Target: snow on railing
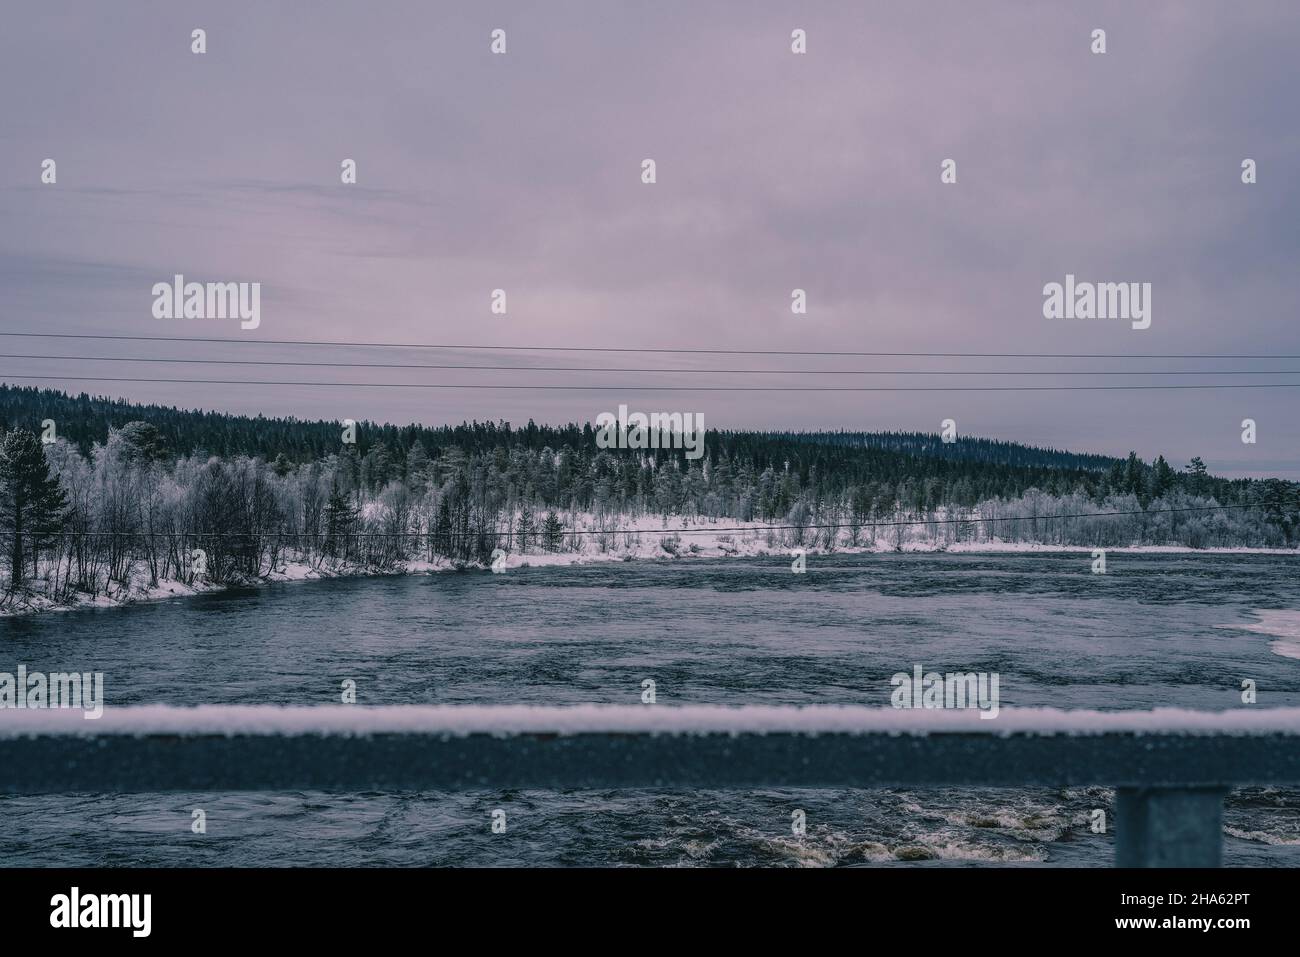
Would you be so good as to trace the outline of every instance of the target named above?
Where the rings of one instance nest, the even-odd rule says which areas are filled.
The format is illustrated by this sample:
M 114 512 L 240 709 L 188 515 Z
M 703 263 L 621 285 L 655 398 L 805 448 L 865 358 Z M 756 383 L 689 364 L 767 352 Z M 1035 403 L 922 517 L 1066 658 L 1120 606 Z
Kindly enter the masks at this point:
M 1147 713 L 1003 709 L 990 721 L 977 710 L 912 710 L 854 707 L 480 706 L 316 707 L 232 706 L 175 707 L 158 705 L 107 709 L 92 721 L 76 710 L 0 710 L 0 793 L 280 790 L 433 790 L 523 788 L 978 787 L 1053 787 L 1105 785 L 1116 787 L 1116 861 L 1122 866 L 1214 866 L 1221 862 L 1222 798 L 1232 786 L 1300 784 L 1300 708 L 1200 712 L 1161 708 Z
M 1021 734 L 1300 734 L 1300 708 L 1248 709 L 1214 712 L 1167 708 L 1144 711 L 1098 711 L 1033 708 L 1002 709 L 991 722 L 975 709 L 903 709 L 854 706 L 629 706 L 592 704 L 573 706 L 360 706 L 326 705 L 317 706 L 217 705 L 187 707 L 153 705 L 106 708 L 101 719 L 87 719 L 76 709 L 0 709 L 0 738 L 36 734 L 261 734 L 265 735 L 413 733 L 443 735 L 534 733 L 620 733 L 681 734 L 697 733 L 890 734 L 973 733 L 1002 735 Z

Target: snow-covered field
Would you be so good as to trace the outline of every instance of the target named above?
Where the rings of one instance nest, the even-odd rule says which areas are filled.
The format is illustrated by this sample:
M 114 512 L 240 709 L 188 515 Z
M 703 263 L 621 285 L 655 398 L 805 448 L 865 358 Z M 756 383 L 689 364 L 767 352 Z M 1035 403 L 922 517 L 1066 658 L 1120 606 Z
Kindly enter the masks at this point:
M 820 529 L 805 529 L 800 546 L 795 532 L 785 525 L 698 517 L 678 519 L 666 523 L 659 516 L 619 517 L 616 531 L 607 531 L 597 516 L 587 514 L 565 515 L 565 538 L 559 551 L 546 551 L 531 543 L 526 549 L 510 548 L 498 568 L 508 569 L 618 561 L 777 556 L 792 560 L 798 547 L 809 556 L 892 552 L 923 553 L 943 552 L 962 553 L 1091 553 L 1087 547 L 994 539 L 953 543 L 927 536 L 924 525 L 909 526 L 900 537 L 896 526 L 879 526 L 873 539 L 870 525 L 863 527 L 857 546 L 848 544 L 848 531 L 841 528 L 833 547 L 827 547 Z M 140 602 L 159 601 L 226 589 L 227 585 L 161 580 L 151 585 L 145 566 L 139 563 L 126 583 L 113 582 L 103 593 L 61 605 L 39 592 L 12 596 L 0 612 L 0 616 L 89 607 L 111 607 Z M 444 559 L 430 561 L 408 560 L 387 571 L 350 563 L 313 563 L 292 556 L 280 562 L 273 571 L 254 580 L 239 582 L 241 586 L 345 577 L 430 573 L 468 567 L 486 569 L 483 563 L 460 564 Z M 1194 549 L 1180 546 L 1136 545 L 1107 549 L 1108 553 L 1163 553 L 1300 555 L 1298 550 L 1239 547 Z

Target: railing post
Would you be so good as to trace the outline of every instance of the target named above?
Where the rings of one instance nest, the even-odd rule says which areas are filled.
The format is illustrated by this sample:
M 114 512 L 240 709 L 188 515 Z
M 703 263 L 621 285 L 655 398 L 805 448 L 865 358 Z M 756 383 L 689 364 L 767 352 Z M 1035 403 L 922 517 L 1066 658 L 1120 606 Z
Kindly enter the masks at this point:
M 1129 868 L 1146 867 L 1220 867 L 1222 863 L 1222 810 L 1227 788 L 1193 788 L 1153 787 L 1149 788 L 1118 788 L 1116 796 L 1116 866 Z

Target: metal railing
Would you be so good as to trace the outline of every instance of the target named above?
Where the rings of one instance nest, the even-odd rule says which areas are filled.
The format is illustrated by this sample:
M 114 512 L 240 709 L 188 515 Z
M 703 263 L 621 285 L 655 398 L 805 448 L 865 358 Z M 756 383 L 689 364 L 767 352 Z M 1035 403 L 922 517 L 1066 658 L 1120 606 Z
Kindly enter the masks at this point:
M 974 711 L 916 711 L 854 707 L 673 707 L 666 706 L 490 707 L 338 707 L 150 706 L 107 709 L 99 720 L 87 720 L 80 711 L 0 710 L 0 793 L 298 790 L 444 790 L 530 788 L 858 788 L 1115 786 L 1115 811 L 1116 863 L 1120 866 L 1219 866 L 1222 859 L 1222 800 L 1233 786 L 1300 784 L 1300 708 L 1229 711 L 1071 712 L 1048 709 L 1004 709 L 991 721 Z

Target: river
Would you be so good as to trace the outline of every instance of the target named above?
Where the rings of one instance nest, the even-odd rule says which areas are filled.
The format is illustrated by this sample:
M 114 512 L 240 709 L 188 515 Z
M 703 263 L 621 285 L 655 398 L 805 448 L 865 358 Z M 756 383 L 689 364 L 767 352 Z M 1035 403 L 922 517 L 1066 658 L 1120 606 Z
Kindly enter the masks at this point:
M 102 671 L 108 706 L 142 703 L 337 704 L 344 680 L 356 681 L 359 704 L 640 703 L 643 679 L 655 680 L 658 704 L 889 704 L 892 674 L 913 670 L 998 672 L 1001 707 L 1240 709 L 1242 679 L 1258 683 L 1259 707 L 1300 706 L 1300 616 L 1295 557 L 1274 555 L 1109 553 L 1106 575 L 1092 575 L 1087 553 L 810 555 L 807 574 L 792 574 L 788 557 L 646 561 L 298 583 L 123 607 L 0 620 L 0 670 Z M 146 794 L 0 797 L 0 854 L 9 865 L 710 865 L 985 864 L 1110 865 L 1112 838 L 1089 829 L 1091 809 L 1111 807 L 1106 788 L 1064 790 L 764 791 L 591 792 Z M 1225 864 L 1300 867 L 1300 791 L 1254 787 L 1233 793 L 1225 813 Z M 806 813 L 807 835 L 791 834 L 791 813 Z M 506 810 L 507 832 L 492 834 L 491 812 Z M 206 812 L 207 834 L 190 831 L 194 808 Z

